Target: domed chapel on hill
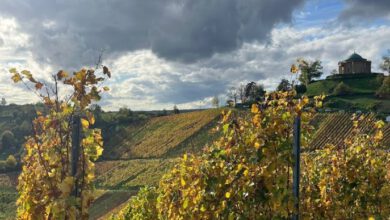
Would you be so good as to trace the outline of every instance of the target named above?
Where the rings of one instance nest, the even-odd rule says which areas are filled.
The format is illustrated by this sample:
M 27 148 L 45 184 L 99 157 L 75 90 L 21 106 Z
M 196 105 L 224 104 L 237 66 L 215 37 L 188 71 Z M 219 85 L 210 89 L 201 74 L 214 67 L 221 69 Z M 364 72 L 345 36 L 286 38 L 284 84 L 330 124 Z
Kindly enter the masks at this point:
M 343 61 L 341 61 L 338 63 L 339 69 L 339 74 L 348 74 L 367 73 L 371 73 L 371 61 L 368 60 L 363 58 L 363 57 L 356 53 L 353 53 L 353 54 L 349 56 L 349 58 Z

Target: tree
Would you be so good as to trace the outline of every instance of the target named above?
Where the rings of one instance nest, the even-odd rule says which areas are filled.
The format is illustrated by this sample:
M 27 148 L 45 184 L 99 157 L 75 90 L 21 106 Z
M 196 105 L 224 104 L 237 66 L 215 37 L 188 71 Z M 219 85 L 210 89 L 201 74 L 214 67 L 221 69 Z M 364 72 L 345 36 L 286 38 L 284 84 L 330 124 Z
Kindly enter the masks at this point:
M 317 60 L 312 62 L 303 59 L 299 59 L 297 60 L 299 69 L 301 72 L 301 74 L 299 76 L 299 80 L 306 86 L 308 86 L 309 82 L 310 84 L 314 78 L 318 78 L 323 74 L 322 70 L 323 68 L 321 64 L 321 61 Z
M 216 108 L 220 107 L 219 106 L 219 100 L 218 96 L 214 96 L 211 100 L 211 105 Z
M 4 106 L 7 104 L 6 99 L 3 97 L 1 101 L 1 105 Z
M 303 84 L 297 84 L 299 85 L 295 85 L 294 88 L 298 94 L 302 94 L 306 92 L 307 91 L 307 87 Z
M 229 99 L 229 100 L 226 101 L 226 105 L 229 107 L 234 107 L 235 106 L 235 102 L 234 101 Z
M 230 99 L 234 101 L 234 104 L 238 103 L 237 102 L 237 98 L 238 100 L 239 93 L 238 89 L 237 89 L 234 87 L 230 87 L 227 94 L 228 99 Z
M 18 188 L 19 197 L 17 201 L 17 219 L 58 219 L 62 220 L 79 219 L 88 219 L 88 210 L 94 198 L 94 163 L 103 152 L 103 141 L 100 129 L 93 129 L 89 127 L 95 124 L 95 118 L 88 108 L 90 104 L 101 99 L 101 93 L 107 91 L 107 87 L 100 87 L 105 75 L 112 76 L 107 67 L 103 67 L 103 71 L 99 72 L 93 69 L 82 69 L 70 75 L 62 70 L 52 76 L 52 84 L 35 79 L 30 71 L 24 70 L 20 72 L 14 68 L 8 70 L 12 75 L 11 79 L 16 83 L 23 82 L 31 91 L 39 97 L 45 105 L 46 115 L 41 112 L 37 112 L 37 117 L 33 121 L 32 126 L 33 130 L 31 136 L 27 137 L 24 146 L 24 155 L 22 161 L 23 167 L 18 179 Z M 79 151 L 76 155 L 72 148 L 77 143 Z M 72 133 L 76 129 L 82 132 L 82 136 Z M 78 163 L 72 163 L 77 157 Z M 67 97 L 65 100 L 60 97 Z
M 288 80 L 284 79 L 282 79 L 277 88 L 277 91 L 290 91 L 292 89 L 292 85 L 291 84 Z
M 175 104 L 173 108 L 173 113 L 175 114 L 179 114 L 180 112 L 177 106 Z
M 13 169 L 17 166 L 17 162 L 16 158 L 12 155 L 9 155 L 6 160 L 6 165 L 9 169 Z
M 245 86 L 244 84 L 240 84 L 240 86 L 238 88 L 238 95 L 242 104 L 243 103 L 246 101 L 245 98 Z
M 383 79 L 383 82 L 381 86 L 376 92 L 376 96 L 378 96 L 380 98 L 390 98 L 390 76 L 388 76 Z
M 383 61 L 381 65 L 380 66 L 381 69 L 388 72 L 389 74 L 390 72 L 390 50 L 388 50 L 388 55 L 386 55 L 382 57 Z
M 161 113 L 162 116 L 164 116 L 168 115 L 168 113 L 166 109 L 164 108 Z
M 2 147 L 3 149 L 7 149 L 15 147 L 15 145 L 14 147 L 16 141 L 14 136 L 13 132 L 12 132 L 8 130 L 7 130 L 3 132 L 1 136 L 1 141 Z
M 254 82 L 251 82 L 247 84 L 245 88 L 245 100 L 249 101 L 254 102 L 262 100 L 266 92 L 264 89 L 263 85 L 258 85 Z

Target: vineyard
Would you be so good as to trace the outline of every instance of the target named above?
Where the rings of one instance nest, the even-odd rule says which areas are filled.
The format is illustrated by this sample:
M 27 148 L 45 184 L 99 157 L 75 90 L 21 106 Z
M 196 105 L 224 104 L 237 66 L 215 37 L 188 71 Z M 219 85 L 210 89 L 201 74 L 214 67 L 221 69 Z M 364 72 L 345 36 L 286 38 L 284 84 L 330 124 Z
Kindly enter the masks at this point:
M 309 149 L 319 149 L 326 144 L 331 144 L 337 146 L 343 144 L 344 140 L 351 137 L 354 127 L 353 122 L 351 119 L 351 114 L 345 113 L 332 113 L 328 114 L 320 114 L 316 115 L 312 122 L 317 126 L 317 130 L 310 145 Z M 375 114 L 369 114 L 365 115 L 361 115 L 364 116 L 358 126 L 363 132 L 368 134 L 373 133 L 375 129 L 374 125 L 377 119 Z M 390 146 L 390 126 L 388 123 L 384 128 L 383 146 Z
M 97 172 L 95 184 L 97 188 L 96 199 L 90 210 L 91 219 L 102 217 L 107 218 L 112 214 L 122 209 L 130 197 L 136 194 L 140 187 L 147 185 L 156 186 L 163 174 L 169 171 L 178 160 L 177 157 L 183 152 L 198 152 L 204 144 L 209 143 L 210 136 L 215 138 L 221 135 L 211 131 L 217 125 L 219 110 L 207 110 L 176 115 L 153 118 L 143 124 L 130 125 L 108 141 L 109 148 L 105 151 L 106 158 L 113 158 L 109 160 L 105 160 L 96 163 Z M 317 149 L 326 142 L 337 145 L 342 143 L 344 139 L 350 136 L 353 130 L 353 123 L 351 119 L 351 114 L 343 113 L 334 113 L 328 114 L 323 113 L 315 115 L 311 122 L 317 129 L 309 148 Z M 0 184 L 2 188 L 0 195 L 0 218 L 12 218 L 16 206 L 11 201 L 15 201 L 17 196 L 15 188 L 17 173 L 7 175 L 3 173 L 0 177 Z M 362 130 L 370 132 L 374 130 L 375 115 L 371 114 L 365 116 L 359 125 Z M 390 129 L 388 123 L 383 130 L 384 142 L 389 143 Z M 119 146 L 118 149 L 112 146 Z
M 220 110 L 208 110 L 204 111 L 199 111 L 171 116 L 157 117 L 151 119 L 145 123 L 127 127 L 111 138 L 108 139 L 106 143 L 107 148 L 106 148 L 103 157 L 111 159 L 122 159 L 145 158 L 154 158 L 171 156 L 180 151 L 180 148 L 186 148 L 189 146 L 178 146 L 187 141 L 190 145 L 194 145 L 194 150 L 198 150 L 200 145 L 201 146 L 205 144 L 210 140 L 210 135 L 206 133 L 207 138 L 201 138 L 202 134 L 203 128 L 213 122 L 216 122 L 220 113 Z M 199 136 L 192 141 L 189 139 L 195 135 Z M 196 141 L 195 144 L 191 142 Z

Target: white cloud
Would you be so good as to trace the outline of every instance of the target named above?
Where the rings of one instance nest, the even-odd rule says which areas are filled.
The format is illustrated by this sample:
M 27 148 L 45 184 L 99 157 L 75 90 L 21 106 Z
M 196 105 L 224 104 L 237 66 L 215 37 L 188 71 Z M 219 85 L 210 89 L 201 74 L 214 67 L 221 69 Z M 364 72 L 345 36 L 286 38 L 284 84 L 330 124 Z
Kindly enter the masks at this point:
M 390 26 L 384 24 L 383 26 L 361 27 L 344 27 L 340 26 L 326 27 L 314 27 L 301 30 L 293 27 L 282 27 L 274 28 L 270 34 L 270 39 L 268 43 L 244 43 L 242 47 L 232 52 L 226 53 L 216 53 L 212 57 L 199 60 L 190 64 L 185 64 L 160 58 L 148 49 L 139 50 L 126 53 L 115 58 L 109 56 L 105 62 L 111 69 L 114 77 L 106 83 L 112 89 L 103 99 L 100 104 L 107 110 L 111 110 L 126 106 L 134 110 L 171 109 L 175 103 L 180 109 L 191 108 L 201 108 L 210 106 L 210 98 L 215 95 L 219 95 L 222 102 L 225 92 L 229 87 L 252 81 L 264 84 L 267 89 L 274 89 L 281 78 L 289 78 L 289 66 L 299 57 L 323 60 L 324 70 L 326 74 L 337 68 L 337 62 L 348 57 L 354 50 L 373 62 L 373 71 L 377 71 L 383 53 L 390 47 L 388 39 L 390 35 Z M 6 71 L 11 67 L 17 67 L 32 70 L 38 78 L 48 80 L 54 69 L 50 66 L 39 63 L 32 57 L 32 52 L 26 49 L 31 42 L 28 34 L 22 31 L 14 19 L 0 18 L 0 39 L 2 39 L 0 46 L 0 97 L 5 97 L 9 103 L 31 103 L 39 100 L 22 87 L 11 83 L 10 74 Z M 48 28 L 55 24 L 47 21 Z

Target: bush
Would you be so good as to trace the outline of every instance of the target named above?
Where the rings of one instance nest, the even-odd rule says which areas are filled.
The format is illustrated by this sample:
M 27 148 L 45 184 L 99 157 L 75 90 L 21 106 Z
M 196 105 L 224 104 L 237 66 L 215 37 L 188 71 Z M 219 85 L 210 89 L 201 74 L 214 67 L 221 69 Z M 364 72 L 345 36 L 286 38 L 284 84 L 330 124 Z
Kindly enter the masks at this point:
M 307 87 L 303 84 L 299 84 L 301 85 L 295 85 L 295 90 L 296 90 L 298 94 L 302 94 L 306 92 L 307 91 Z
M 333 94 L 336 95 L 347 95 L 351 93 L 352 92 L 351 88 L 344 83 L 345 82 L 340 82 L 334 89 Z
M 390 76 L 388 76 L 383 79 L 383 82 L 381 86 L 376 92 L 376 96 L 380 98 L 390 98 Z
M 15 139 L 14 135 L 11 131 L 7 130 L 2 133 L 1 138 L 2 148 L 5 149 L 13 148 L 15 144 Z
M 12 169 L 16 168 L 17 164 L 17 160 L 16 159 L 13 155 L 9 155 L 7 159 L 6 160 L 6 166 L 10 169 Z

